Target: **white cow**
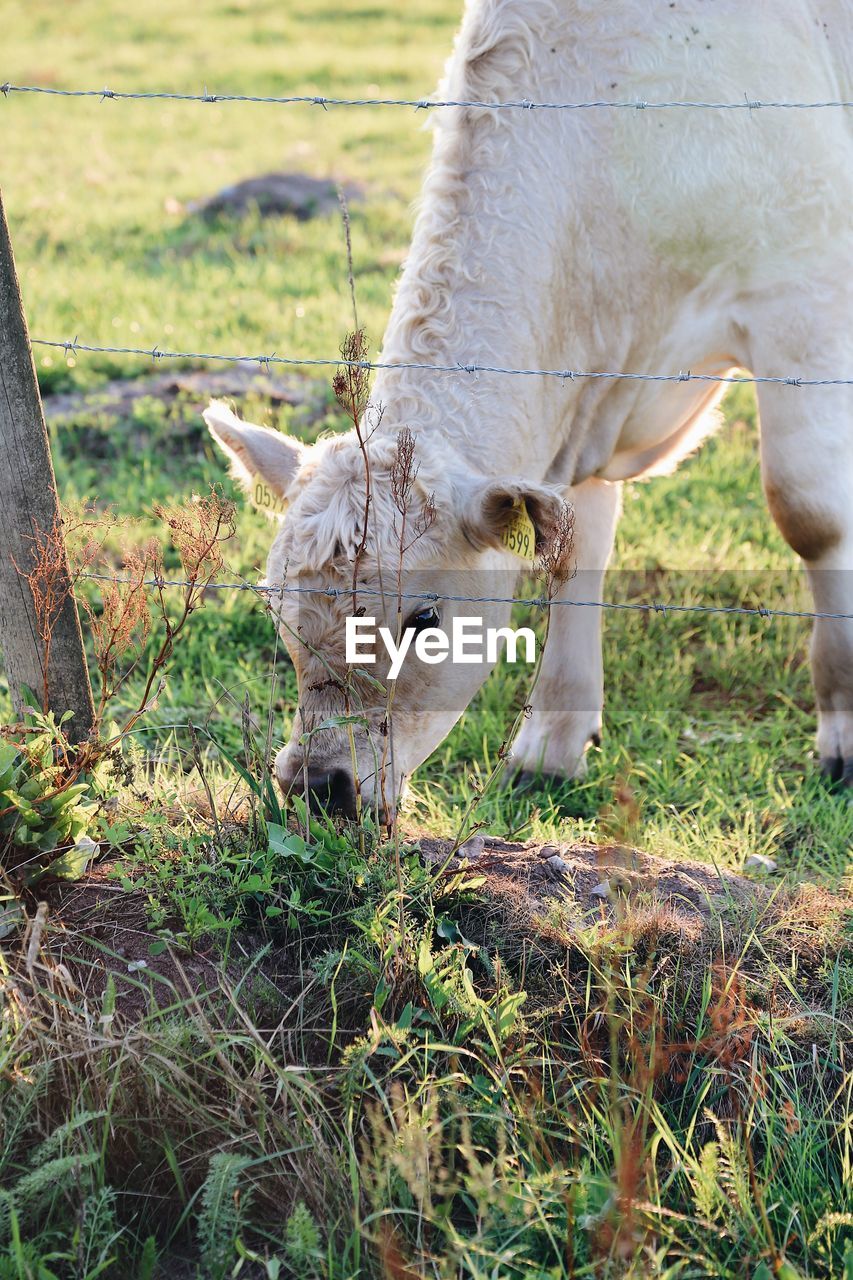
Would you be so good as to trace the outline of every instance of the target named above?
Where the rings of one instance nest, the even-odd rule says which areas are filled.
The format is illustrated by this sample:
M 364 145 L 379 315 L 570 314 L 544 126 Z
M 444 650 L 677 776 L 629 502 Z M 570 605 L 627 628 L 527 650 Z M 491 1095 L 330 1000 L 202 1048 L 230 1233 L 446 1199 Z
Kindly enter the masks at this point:
M 851 237 L 853 141 L 846 109 L 494 111 L 468 106 L 436 112 L 434 150 L 411 246 L 384 340 L 383 362 L 723 375 L 741 366 L 762 377 L 853 377 Z M 512 502 L 522 496 L 546 550 L 565 497 L 574 506 L 578 578 L 565 583 L 563 597 L 599 594 L 620 507 L 621 481 L 670 470 L 712 429 L 722 387 L 714 383 L 547 378 L 392 369 L 377 374 L 372 400 L 384 410 L 368 446 L 371 480 L 368 532 L 356 573 L 361 589 L 422 587 L 425 574 L 440 598 L 435 610 L 409 601 L 416 629 L 478 608 L 448 601 L 447 596 L 502 594 L 519 564 L 499 541 Z M 449 99 L 564 101 L 823 101 L 853 98 L 853 31 L 841 0 L 470 0 L 440 94 Z M 448 732 L 485 676 L 485 667 L 427 666 L 411 658 L 394 689 L 390 738 L 386 699 L 370 684 L 359 688 L 368 726 L 317 728 L 353 703 L 340 689 L 344 620 L 353 603 L 298 593 L 282 597 L 282 630 L 298 670 L 300 697 L 293 738 L 275 762 L 283 786 L 307 785 L 344 810 L 352 807 L 356 772 L 364 795 L 391 809 L 407 778 Z M 759 385 L 763 481 L 772 517 L 809 572 L 817 611 L 853 613 L 853 417 L 849 386 L 796 387 L 771 383 Z M 290 505 L 269 553 L 268 578 L 298 586 L 350 586 L 365 512 L 365 462 L 354 432 L 305 448 L 293 439 L 243 422 L 215 403 L 204 416 L 243 480 L 258 472 Z M 599 617 L 595 609 L 557 608 L 531 713 L 512 747 L 514 767 L 570 776 L 582 770 L 585 747 L 600 733 L 603 695 Z M 823 619 L 815 625 L 812 652 L 821 765 L 835 780 L 853 781 L 853 622 Z M 420 471 L 412 501 L 434 499 L 435 519 L 405 555 L 399 580 L 399 516 L 390 493 L 398 430 L 405 425 L 415 433 Z M 364 596 L 358 603 L 393 627 L 397 602 Z M 490 625 L 506 621 L 506 606 L 481 609 Z

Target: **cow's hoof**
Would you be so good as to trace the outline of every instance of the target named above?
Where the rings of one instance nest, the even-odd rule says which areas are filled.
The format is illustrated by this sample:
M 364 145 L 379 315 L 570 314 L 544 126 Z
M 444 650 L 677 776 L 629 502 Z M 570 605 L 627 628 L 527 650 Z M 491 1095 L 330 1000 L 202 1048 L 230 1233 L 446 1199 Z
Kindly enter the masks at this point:
M 853 789 L 853 758 L 845 759 L 840 756 L 834 757 L 825 757 L 820 760 L 820 774 L 832 784 L 834 790 L 848 790 Z

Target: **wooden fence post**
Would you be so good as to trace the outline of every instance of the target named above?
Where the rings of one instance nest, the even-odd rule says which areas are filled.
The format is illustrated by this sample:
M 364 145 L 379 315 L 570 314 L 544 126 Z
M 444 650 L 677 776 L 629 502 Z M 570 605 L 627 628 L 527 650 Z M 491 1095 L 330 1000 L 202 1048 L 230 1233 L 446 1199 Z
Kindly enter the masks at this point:
M 70 590 L 70 570 L 64 545 L 60 549 L 57 584 L 64 599 L 52 629 L 46 676 L 44 647 L 39 635 L 38 616 L 29 583 L 23 574 L 34 565 L 34 535 L 59 529 L 60 513 L 48 438 L 3 203 L 0 193 L 0 641 L 15 708 L 20 714 L 25 686 L 39 698 L 46 687 L 49 707 L 58 714 L 71 710 L 75 714 L 65 730 L 71 739 L 79 742 L 90 733 L 95 715 L 76 603 Z

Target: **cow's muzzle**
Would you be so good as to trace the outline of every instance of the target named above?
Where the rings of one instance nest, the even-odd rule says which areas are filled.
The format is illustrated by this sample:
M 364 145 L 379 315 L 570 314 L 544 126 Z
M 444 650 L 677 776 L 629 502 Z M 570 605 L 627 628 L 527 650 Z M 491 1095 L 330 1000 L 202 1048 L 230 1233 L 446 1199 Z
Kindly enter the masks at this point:
M 276 770 L 279 783 L 285 796 L 296 795 L 306 796 L 306 791 L 310 803 L 330 814 L 335 814 L 354 819 L 357 815 L 355 786 L 349 770 L 341 767 L 324 767 L 316 766 L 299 767 L 292 771 L 277 762 Z

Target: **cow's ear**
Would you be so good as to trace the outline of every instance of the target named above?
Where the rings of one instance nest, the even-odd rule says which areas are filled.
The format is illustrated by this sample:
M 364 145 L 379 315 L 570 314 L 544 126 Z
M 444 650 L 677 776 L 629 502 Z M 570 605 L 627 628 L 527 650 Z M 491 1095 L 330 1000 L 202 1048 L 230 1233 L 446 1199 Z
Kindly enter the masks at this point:
M 467 541 L 477 549 L 505 546 L 529 559 L 540 558 L 550 560 L 556 557 L 562 562 L 571 551 L 572 509 L 557 489 L 544 485 L 534 485 L 522 480 L 499 479 L 480 482 L 468 487 L 462 503 L 462 531 Z M 523 535 L 532 528 L 534 546 L 530 548 Z
M 223 401 L 212 401 L 202 415 L 214 439 L 229 459 L 231 472 L 240 485 L 251 494 L 253 486 L 259 477 L 280 501 L 274 508 L 279 511 L 289 488 L 305 457 L 306 449 L 300 442 L 270 428 L 241 421 Z

